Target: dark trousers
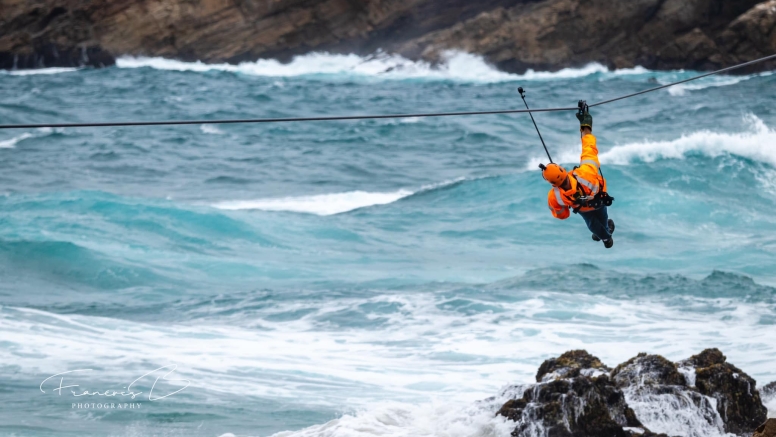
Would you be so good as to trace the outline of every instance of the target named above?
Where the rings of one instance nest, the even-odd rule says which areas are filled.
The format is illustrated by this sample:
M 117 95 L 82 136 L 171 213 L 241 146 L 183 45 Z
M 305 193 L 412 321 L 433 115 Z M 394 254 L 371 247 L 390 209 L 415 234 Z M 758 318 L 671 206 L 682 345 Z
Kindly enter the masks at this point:
M 597 236 L 602 240 L 606 240 L 612 237 L 608 227 L 608 214 L 606 206 L 603 206 L 599 209 L 586 212 L 581 212 L 579 213 L 585 221 L 587 226 L 591 232 Z

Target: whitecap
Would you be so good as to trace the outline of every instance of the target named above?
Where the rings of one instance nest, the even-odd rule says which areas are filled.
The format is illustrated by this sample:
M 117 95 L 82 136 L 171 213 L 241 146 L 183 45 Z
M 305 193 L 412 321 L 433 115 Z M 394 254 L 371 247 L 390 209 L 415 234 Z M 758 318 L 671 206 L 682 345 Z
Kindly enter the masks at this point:
M 26 139 L 31 138 L 35 135 L 26 132 L 25 133 L 7 140 L 0 141 L 0 148 L 15 148 L 16 144 Z
M 744 81 L 759 77 L 764 77 L 773 74 L 773 72 L 765 72 L 757 74 L 736 76 L 722 75 L 712 76 L 688 83 L 672 86 L 666 89 L 671 96 L 683 96 L 689 91 L 703 90 L 709 88 L 728 86 L 737 84 Z M 668 84 L 674 80 L 669 77 L 665 77 L 659 82 L 662 84 Z
M 751 113 L 744 117 L 744 124 L 748 126 L 747 130 L 738 133 L 716 132 L 703 130 L 682 136 L 678 139 L 666 141 L 646 141 L 616 146 L 600 155 L 602 161 L 612 164 L 627 164 L 635 160 L 646 162 L 653 162 L 660 159 L 683 159 L 688 153 L 699 153 L 712 158 L 726 154 L 731 154 L 768 163 L 776 167 L 776 150 L 771 145 L 776 143 L 776 131 L 770 128 L 759 118 Z
M 219 71 L 266 77 L 291 77 L 317 75 L 352 77 L 399 79 L 443 79 L 482 82 L 492 82 L 514 80 L 519 76 L 501 72 L 490 66 L 479 56 L 457 52 L 445 53 L 445 62 L 436 67 L 422 61 L 415 62 L 397 55 L 378 54 L 364 57 L 353 54 L 312 53 L 295 57 L 291 62 L 285 64 L 273 59 L 261 59 L 254 62 L 244 62 L 236 65 L 228 64 L 208 64 L 200 62 L 184 62 L 170 59 L 141 57 L 122 57 L 117 60 L 117 67 L 122 68 L 135 68 L 148 67 L 161 70 L 204 72 Z
M 776 150 L 771 145 L 776 143 L 776 131 L 765 124 L 763 120 L 753 114 L 748 114 L 743 117 L 743 124 L 747 127 L 744 131 L 731 133 L 702 130 L 681 136 L 677 139 L 662 141 L 643 141 L 614 146 L 598 155 L 603 165 L 626 165 L 635 161 L 652 162 L 662 159 L 683 159 L 689 154 L 696 153 L 712 158 L 729 154 L 767 163 L 776 168 Z M 558 163 L 579 163 L 579 153 L 578 146 L 565 148 L 559 155 Z M 544 161 L 540 156 L 530 160 L 525 169 L 534 170 L 538 164 Z
M 596 74 L 607 73 L 609 72 L 608 68 L 598 63 L 592 63 L 580 68 L 565 68 L 555 72 L 538 72 L 531 69 L 527 70 L 525 74 L 519 76 L 520 79 L 531 80 L 544 80 L 571 79 L 580 78 Z
M 449 437 L 496 437 L 508 435 L 515 427 L 514 423 L 494 414 L 494 410 L 486 405 L 460 405 L 440 403 L 432 403 L 416 405 L 392 402 L 385 403 L 354 414 L 347 414 L 323 424 L 316 425 L 296 431 L 286 431 L 275 434 L 271 437 L 333 437 L 337 436 L 368 437 L 444 436 Z
M 285 64 L 273 59 L 261 59 L 254 62 L 245 62 L 238 64 L 208 64 L 200 62 L 186 62 L 162 58 L 138 57 L 122 57 L 117 60 L 117 67 L 122 68 L 150 68 L 162 70 L 201 72 L 220 71 L 257 76 L 274 77 L 292 77 L 318 75 L 336 76 L 350 79 L 354 78 L 400 80 L 447 80 L 464 82 L 485 83 L 527 80 L 554 80 L 571 79 L 610 72 L 604 65 L 592 63 L 580 68 L 565 68 L 555 72 L 545 72 L 530 70 L 521 75 L 508 73 L 499 70 L 486 62 L 482 56 L 456 51 L 448 51 L 442 54 L 442 62 L 436 66 L 424 61 L 413 61 L 400 56 L 381 53 L 370 56 L 360 56 L 353 54 L 333 54 L 318 52 L 297 56 L 290 62 Z M 649 71 L 640 67 L 611 72 L 615 75 L 640 74 Z
M 428 185 L 422 187 L 416 191 L 405 189 L 389 192 L 381 192 L 353 191 L 337 193 L 270 198 L 251 200 L 239 200 L 219 202 L 211 205 L 216 208 L 226 210 L 251 210 L 280 211 L 306 213 L 324 216 L 332 215 L 351 211 L 361 208 L 380 205 L 385 205 L 418 193 L 432 190 L 457 183 L 465 179 L 463 178 L 456 179 Z
M 216 126 L 211 124 L 204 124 L 200 126 L 200 130 L 205 134 L 217 135 L 221 135 L 225 133 Z
M 81 70 L 80 68 L 58 67 L 53 67 L 49 68 L 30 69 L 24 70 L 13 70 L 7 71 L 7 74 L 15 76 L 42 75 L 49 75 L 56 74 L 73 72 Z
M 336 193 L 305 196 L 270 198 L 251 200 L 226 201 L 213 204 L 217 209 L 232 210 L 253 210 L 297 212 L 314 214 L 324 216 L 342 213 L 365 207 L 388 204 L 413 194 L 410 190 L 399 190 L 392 192 L 377 192 L 355 191 Z

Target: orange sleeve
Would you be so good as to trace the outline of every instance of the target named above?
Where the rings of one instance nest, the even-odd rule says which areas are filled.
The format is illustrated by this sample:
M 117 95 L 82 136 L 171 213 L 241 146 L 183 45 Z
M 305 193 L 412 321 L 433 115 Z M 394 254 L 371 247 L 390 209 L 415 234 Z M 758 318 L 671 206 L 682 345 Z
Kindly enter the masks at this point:
M 567 219 L 570 215 L 569 209 L 564 203 L 563 205 L 559 204 L 555 197 L 554 190 L 550 190 L 548 194 L 548 205 L 551 212 L 554 217 L 558 219 L 563 220 Z
M 600 162 L 598 156 L 597 140 L 591 133 L 582 137 L 582 152 L 580 160 L 580 170 L 589 170 L 590 181 L 597 177 L 598 177 L 603 191 L 608 191 L 607 184 L 600 171 Z
M 585 165 L 590 165 L 594 167 L 597 173 L 600 166 L 598 155 L 597 140 L 592 134 L 588 134 L 582 137 L 582 151 L 580 161 L 580 166 Z

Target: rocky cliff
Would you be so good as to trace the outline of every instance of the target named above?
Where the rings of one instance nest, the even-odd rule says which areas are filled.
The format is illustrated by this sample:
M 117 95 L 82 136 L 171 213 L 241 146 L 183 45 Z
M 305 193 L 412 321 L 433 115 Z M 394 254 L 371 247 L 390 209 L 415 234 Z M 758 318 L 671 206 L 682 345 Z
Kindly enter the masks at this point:
M 585 351 L 571 351 L 543 363 L 536 376 L 536 385 L 508 387 L 505 392 L 514 394 L 497 413 L 515 422 L 513 437 L 553 436 L 578 437 L 666 437 L 672 435 L 681 435 L 694 437 L 724 435 L 728 433 L 740 436 L 751 436 L 766 420 L 767 410 L 763 404 L 755 381 L 740 369 L 727 362 L 725 357 L 718 349 L 708 349 L 676 364 L 661 356 L 642 353 L 612 369 Z
M 464 0 L 0 0 L 0 68 L 34 68 L 46 66 L 110 65 L 119 55 L 144 55 L 210 62 L 236 62 L 266 58 L 288 59 L 294 55 L 314 51 L 373 53 L 377 50 L 399 53 L 410 58 L 437 61 L 445 50 L 460 50 L 480 54 L 504 71 L 519 72 L 531 69 L 552 70 L 596 61 L 614 67 L 683 68 L 710 69 L 776 53 L 776 1 L 741 0 L 733 2 L 722 0 L 484 0 L 473 2 Z M 776 68 L 776 61 L 758 68 Z

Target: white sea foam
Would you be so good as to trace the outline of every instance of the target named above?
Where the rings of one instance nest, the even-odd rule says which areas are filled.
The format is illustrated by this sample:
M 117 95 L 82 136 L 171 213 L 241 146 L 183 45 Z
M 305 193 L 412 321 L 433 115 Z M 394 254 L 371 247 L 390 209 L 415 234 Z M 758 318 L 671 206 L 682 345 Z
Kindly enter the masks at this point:
M 667 88 L 668 93 L 673 96 L 683 96 L 689 91 L 701 90 L 709 88 L 720 87 L 738 84 L 738 83 L 758 77 L 770 76 L 774 72 L 763 72 L 758 74 L 734 76 L 724 75 L 719 75 L 713 76 L 689 83 L 677 85 Z M 670 76 L 663 76 L 659 83 L 663 84 L 667 84 L 678 80 Z
M 519 75 L 502 72 L 487 63 L 481 56 L 451 50 L 443 55 L 444 62 L 434 65 L 421 61 L 412 61 L 397 55 L 380 54 L 364 57 L 353 54 L 348 55 L 321 53 L 312 53 L 295 57 L 291 62 L 284 64 L 271 59 L 240 63 L 236 65 L 226 64 L 207 64 L 200 62 L 185 62 L 162 58 L 134 57 L 122 57 L 117 60 L 118 68 L 136 68 L 147 67 L 163 70 L 204 72 L 213 71 L 222 71 L 250 75 L 273 77 L 288 77 L 318 75 L 389 79 L 394 80 L 415 79 L 448 80 L 467 82 L 485 83 L 528 80 L 557 80 L 579 78 L 596 74 L 628 75 L 649 72 L 645 68 L 639 67 L 611 72 L 602 64 L 592 63 L 580 68 L 567 68 L 554 72 L 539 72 L 529 69 L 525 74 Z
M 775 353 L 769 331 L 759 324 L 763 305 L 713 299 L 694 299 L 681 306 L 646 300 L 616 300 L 595 296 L 540 292 L 513 292 L 514 301 L 498 301 L 440 293 L 390 293 L 350 298 L 276 301 L 269 305 L 255 305 L 255 301 L 237 301 L 225 311 L 225 319 L 213 318 L 211 305 L 196 306 L 195 323 L 149 323 L 81 315 L 56 314 L 32 309 L 0 308 L 0 329 L 8 346 L 0 349 L 0 362 L 14 362 L 25 375 L 52 374 L 87 363 L 104 368 L 112 379 L 120 380 L 135 373 L 141 366 L 178 364 L 180 376 L 194 381 L 199 389 L 222 393 L 294 400 L 312 404 L 371 410 L 373 401 L 393 401 L 422 405 L 432 400 L 463 405 L 497 394 L 504 383 L 532 381 L 538 365 L 545 359 L 571 349 L 586 349 L 611 366 L 646 350 L 658 352 L 673 360 L 684 359 L 705 347 L 720 347 L 731 361 L 759 380 L 776 380 L 773 367 L 759 358 Z M 355 320 L 375 320 L 368 330 L 338 323 L 342 313 Z M 756 346 L 760 354 L 748 353 Z M 664 425 L 671 428 L 669 414 Z
M 206 134 L 217 135 L 221 135 L 225 133 L 216 126 L 211 124 L 204 124 L 200 126 L 200 130 L 204 133 Z
M 584 77 L 595 74 L 606 73 L 610 71 L 604 66 L 597 63 L 592 63 L 580 68 L 565 68 L 555 72 L 539 72 L 529 69 L 525 74 L 518 76 L 520 79 L 531 80 L 543 80 L 566 79 L 571 79 Z
M 639 75 L 653 73 L 653 71 L 645 68 L 641 66 L 635 66 L 637 67 L 620 69 L 614 71 L 613 74 L 617 76 Z
M 389 204 L 422 191 L 426 191 L 463 181 L 463 177 L 453 180 L 421 187 L 421 189 L 414 191 L 403 189 L 391 192 L 377 192 L 355 191 L 305 196 L 298 196 L 275 198 L 268 198 L 253 200 L 239 200 L 219 202 L 211 205 L 216 208 L 226 210 L 249 210 L 282 211 L 314 214 L 324 216 L 342 213 L 366 207 Z
M 725 133 L 706 131 L 700 131 L 686 135 L 674 140 L 664 141 L 647 141 L 616 146 L 601 154 L 601 160 L 613 164 L 627 164 L 635 160 L 651 162 L 661 159 L 681 159 L 692 152 L 712 157 L 730 154 L 765 162 L 776 167 L 776 150 L 772 145 L 776 143 L 776 131 L 770 128 L 758 117 L 750 114 L 744 117 L 744 124 L 748 129 L 738 133 Z
M 745 130 L 736 133 L 718 132 L 703 130 L 684 135 L 674 140 L 660 141 L 645 141 L 613 146 L 607 150 L 601 146 L 600 161 L 605 165 L 626 165 L 635 161 L 652 162 L 662 159 L 683 159 L 690 154 L 700 154 L 711 158 L 730 154 L 767 163 L 776 167 L 776 148 L 771 146 L 776 143 L 776 131 L 765 124 L 762 119 L 752 114 L 748 114 L 742 118 Z M 579 151 L 578 146 L 564 148 L 559 155 L 558 162 L 570 164 L 579 162 Z M 526 168 L 532 171 L 540 163 L 545 161 L 538 156 L 529 161 Z
M 0 141 L 0 148 L 15 148 L 16 144 L 26 139 L 34 137 L 32 133 L 25 132 L 20 135 L 7 140 Z
M 349 414 L 322 424 L 295 431 L 286 431 L 275 434 L 271 437 L 393 437 L 426 436 L 455 437 L 495 437 L 508 436 L 516 425 L 502 417 L 494 415 L 495 410 L 478 405 L 437 404 L 433 403 L 417 405 L 392 402 L 370 407 L 355 414 Z
M 632 408 L 637 418 L 648 428 L 654 432 L 687 437 L 734 437 L 724 431 L 724 423 L 717 410 L 715 399 L 687 391 L 678 391 L 674 393 L 658 393 L 649 391 L 645 392 L 637 388 L 626 388 L 624 393 L 628 406 Z
M 375 192 L 355 191 L 339 193 L 292 197 L 257 199 L 259 200 L 229 201 L 213 204 L 217 208 L 227 210 L 253 210 L 297 212 L 314 214 L 323 216 L 337 214 L 371 206 L 389 204 L 414 193 L 408 190 L 399 190 L 394 192 Z
M 47 75 L 65 73 L 73 72 L 81 70 L 78 68 L 53 67 L 51 68 L 30 69 L 26 70 L 11 70 L 6 72 L 6 74 L 17 76 L 40 75 Z
M 764 392 L 760 386 L 759 388 L 762 399 L 763 404 L 767 407 L 768 411 L 768 418 L 776 418 L 776 389 L 768 392 Z
M 381 54 L 365 57 L 352 54 L 347 55 L 322 53 L 312 53 L 295 57 L 291 62 L 284 64 L 276 60 L 270 59 L 241 63 L 236 65 L 226 64 L 207 64 L 200 62 L 185 62 L 161 58 L 142 58 L 122 57 L 117 60 L 117 65 L 121 68 L 133 68 L 148 67 L 164 70 L 206 72 L 211 71 L 223 71 L 257 76 L 282 77 L 308 76 L 312 75 L 378 77 L 390 79 L 440 79 L 482 82 L 494 82 L 515 80 L 520 77 L 499 71 L 488 65 L 481 57 L 458 52 L 452 52 L 446 55 L 446 62 L 436 67 L 424 62 L 415 62 L 399 56 Z
M 690 365 L 686 365 L 684 366 L 679 366 L 678 370 L 684 377 L 686 382 L 689 387 L 695 387 L 696 379 L 696 368 Z

